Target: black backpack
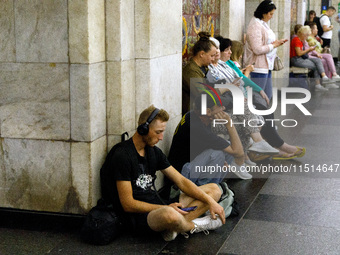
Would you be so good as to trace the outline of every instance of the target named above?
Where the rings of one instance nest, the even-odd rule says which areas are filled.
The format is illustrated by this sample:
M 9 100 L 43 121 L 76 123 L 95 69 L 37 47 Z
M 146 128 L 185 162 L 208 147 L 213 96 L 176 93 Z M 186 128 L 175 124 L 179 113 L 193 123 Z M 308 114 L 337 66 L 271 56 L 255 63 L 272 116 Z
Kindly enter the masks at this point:
M 320 22 L 321 17 L 326 16 L 323 14 L 319 17 L 315 17 L 313 21 L 314 22 L 316 23 L 318 31 L 318 36 L 321 37 L 324 32 L 322 26 Z
M 114 201 L 107 199 L 111 197 L 107 197 L 104 199 L 102 198 L 98 200 L 97 205 L 90 210 L 87 215 L 84 223 L 81 229 L 80 234 L 81 239 L 85 242 L 92 244 L 100 245 L 104 245 L 108 244 L 112 241 L 122 232 L 123 220 L 118 211 L 114 209 L 112 202 Z M 115 151 L 121 144 L 116 144 L 111 150 L 107 156 L 105 161 L 100 171 L 101 179 L 101 187 L 103 193 L 103 184 L 107 192 L 111 195 L 110 189 L 112 189 L 112 183 L 107 181 L 111 178 L 107 178 L 107 175 L 103 176 L 103 172 L 109 170 L 109 163 L 110 159 Z M 129 136 L 127 132 L 121 135 L 122 141 L 125 141 L 125 136 Z
M 91 209 L 87 215 L 84 223 L 81 230 L 80 234 L 82 240 L 88 243 L 98 245 L 104 245 L 108 244 L 118 236 L 122 231 L 122 224 L 120 219 L 117 215 L 113 209 L 112 205 L 108 205 L 103 199 L 99 199 L 96 206 Z

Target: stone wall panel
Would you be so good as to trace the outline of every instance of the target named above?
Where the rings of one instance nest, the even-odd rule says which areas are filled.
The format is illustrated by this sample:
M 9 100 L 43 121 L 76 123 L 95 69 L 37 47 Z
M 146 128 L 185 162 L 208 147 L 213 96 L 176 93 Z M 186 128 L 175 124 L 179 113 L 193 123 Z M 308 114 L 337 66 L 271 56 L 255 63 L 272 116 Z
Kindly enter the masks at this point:
M 0 100 L 0 115 L 1 133 L 2 137 L 22 138 L 43 139 L 68 140 L 70 136 L 69 95 L 69 76 L 68 65 L 64 64 L 51 65 L 43 64 L 26 64 L 4 63 L 0 65 L 0 83 L 1 87 Z
M 14 62 L 15 60 L 15 40 L 14 13 L 13 0 L 9 0 L 7 1 L 2 1 L 0 5 L 0 28 L 1 26 L 0 35 L 0 61 L 3 62 Z
M 106 136 L 105 136 L 91 143 L 85 143 L 81 142 L 77 143 L 72 143 L 71 148 L 71 158 L 72 182 L 72 186 L 79 199 L 79 205 L 84 211 L 88 211 L 91 207 L 95 205 L 97 201 L 101 196 L 100 191 L 100 169 L 104 161 L 106 155 L 107 145 Z M 74 213 L 78 213 L 75 210 Z
M 6 202 L 1 201 L 1 206 L 7 206 L 20 209 L 27 209 L 41 211 L 64 212 L 63 208 L 67 199 L 68 191 L 71 186 L 70 161 L 70 144 L 63 142 L 58 142 L 37 140 L 15 139 L 4 139 L 2 142 L 3 157 L 4 161 L 3 166 L 5 173 L 5 186 L 0 188 L 5 188 L 6 194 Z
M 181 92 L 182 66 L 178 63 L 181 63 L 181 53 L 179 54 L 172 55 L 151 59 L 136 59 L 136 119 L 142 110 L 153 104 L 157 107 L 166 109 L 171 116 L 177 116 L 181 111 Z
M 105 80 L 105 63 L 99 63 L 97 64 L 84 65 L 80 64 L 72 64 L 70 69 L 71 111 L 71 136 L 74 141 L 92 141 L 102 136 L 106 133 L 106 100 L 105 93 L 106 95 Z
M 15 0 L 15 22 L 16 46 L 17 62 L 68 62 L 68 33 L 67 10 L 67 0 L 60 0 L 56 1 L 52 0 L 32 0 L 28 2 L 25 0 Z
M 135 51 L 134 28 L 135 25 L 134 20 L 134 0 L 126 0 L 122 1 L 110 0 L 106 0 L 106 27 L 107 31 L 106 36 L 106 51 L 107 61 L 122 61 L 134 59 L 135 55 Z
M 118 135 L 136 128 L 135 109 L 136 100 L 142 100 L 143 95 L 138 94 L 136 90 L 137 86 L 135 84 L 135 60 L 128 60 L 130 61 L 114 62 L 107 62 L 107 115 L 108 135 Z
M 182 1 L 152 0 L 135 0 L 135 44 L 136 58 L 154 58 L 182 52 L 182 47 L 181 43 L 182 39 Z
M 105 61 L 105 9 L 104 0 L 73 0 L 68 2 L 69 28 L 69 41 L 70 63 L 93 63 Z

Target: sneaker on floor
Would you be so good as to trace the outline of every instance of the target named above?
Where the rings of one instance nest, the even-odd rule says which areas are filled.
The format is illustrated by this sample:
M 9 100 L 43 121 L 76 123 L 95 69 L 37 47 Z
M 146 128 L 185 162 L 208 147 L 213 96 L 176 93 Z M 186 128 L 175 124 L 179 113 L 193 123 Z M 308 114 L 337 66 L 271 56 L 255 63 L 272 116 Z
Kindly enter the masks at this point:
M 275 154 L 279 153 L 279 150 L 276 149 L 271 146 L 264 140 L 261 140 L 263 141 L 253 143 L 253 144 L 248 150 L 248 151 L 252 151 L 260 153 L 271 154 Z
M 174 231 L 167 230 L 162 232 L 162 236 L 165 241 L 172 241 L 177 237 L 178 233 Z
M 326 84 L 333 83 L 335 82 L 333 81 L 326 76 L 324 76 L 323 78 L 322 76 L 321 82 L 322 80 L 322 84 Z
M 316 84 L 318 85 L 315 85 L 315 91 L 328 91 L 328 89 L 324 87 L 320 84 Z
M 244 164 L 240 166 L 238 165 L 234 162 L 231 163 L 231 168 L 233 169 L 232 171 L 235 175 L 241 179 L 245 180 L 250 179 L 252 179 L 252 175 L 250 174 L 246 171 L 246 167 L 245 164 Z
M 326 84 L 325 87 L 327 89 L 335 89 L 339 88 L 339 86 L 333 83 L 334 84 Z
M 336 82 L 340 81 L 340 76 L 338 75 L 335 76 L 334 77 L 333 75 L 332 80 Z
M 191 234 L 196 233 L 203 232 L 207 235 L 209 234 L 209 230 L 214 230 L 222 226 L 223 225 L 222 221 L 218 215 L 216 215 L 216 220 L 212 219 L 210 215 L 205 216 L 200 218 L 197 218 L 192 221 L 195 225 L 194 229 L 190 230 L 190 232 Z

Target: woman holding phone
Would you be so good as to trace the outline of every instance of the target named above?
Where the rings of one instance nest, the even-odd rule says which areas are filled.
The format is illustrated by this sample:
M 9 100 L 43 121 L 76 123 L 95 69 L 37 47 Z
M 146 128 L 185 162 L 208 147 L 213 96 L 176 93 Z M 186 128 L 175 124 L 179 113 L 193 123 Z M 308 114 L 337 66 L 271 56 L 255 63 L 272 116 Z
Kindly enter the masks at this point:
M 247 93 L 244 87 L 245 84 L 242 78 L 230 67 L 224 62 L 220 60 L 220 42 L 214 38 L 210 38 L 214 43 L 217 47 L 217 51 L 215 57 L 212 62 L 209 66 L 209 70 L 206 77 L 209 82 L 213 84 L 222 82 L 231 84 L 240 88 L 243 93 L 245 98 L 244 105 L 244 115 L 232 115 L 232 108 L 227 106 L 226 110 L 232 119 L 236 123 L 240 123 L 245 119 L 247 123 L 251 120 L 256 120 L 260 123 L 264 122 L 263 118 L 254 114 L 250 112 L 248 105 L 246 101 Z M 247 155 L 247 151 L 254 152 L 264 155 L 268 157 L 279 153 L 279 150 L 275 149 L 268 143 L 264 140 L 260 132 L 260 128 L 256 126 L 244 125 L 234 125 L 237 131 L 241 141 L 245 154 L 245 158 L 244 162 L 248 165 L 252 166 L 256 164 L 251 161 Z M 217 89 L 222 95 L 222 97 L 226 97 L 230 90 L 225 88 L 223 89 Z M 217 128 L 213 128 L 213 132 L 224 132 L 224 130 L 220 130 Z M 252 145 L 249 138 L 251 138 L 254 142 Z M 231 54 L 230 47 L 229 49 Z
M 321 59 L 326 74 L 330 79 L 331 77 L 334 82 L 340 81 L 340 76 L 337 74 L 334 62 L 332 55 L 328 53 L 324 53 L 321 44 L 316 38 L 318 31 L 317 25 L 313 22 L 309 22 L 307 25 L 311 28 L 311 33 L 309 37 L 307 39 L 307 43 L 309 44 L 305 44 L 305 49 L 307 49 L 310 47 L 314 47 L 316 48 L 312 51 L 308 53 L 311 58 L 316 57 L 320 59 Z M 338 86 L 334 84 L 330 84 L 332 88 L 339 88 Z
M 271 72 L 274 66 L 274 62 L 276 55 L 277 48 L 287 42 L 287 39 L 276 40 L 275 33 L 269 28 L 268 22 L 274 15 L 276 8 L 273 2 L 269 0 L 266 0 L 261 2 L 254 13 L 254 17 L 251 20 L 247 29 L 244 60 L 244 66 L 254 64 L 254 71 L 250 75 L 251 79 L 262 88 L 270 100 L 272 97 L 272 78 Z
M 314 50 L 315 46 L 309 48 L 305 48 L 304 43 L 308 45 L 306 42 L 306 40 L 311 33 L 311 30 L 309 26 L 303 26 L 298 30 L 297 35 L 291 42 L 290 53 L 290 57 L 291 65 L 293 66 L 307 68 L 314 71 L 314 76 L 316 84 L 315 89 L 317 91 L 328 91 L 327 84 L 328 85 L 334 82 L 328 78 L 325 72 L 322 62 L 319 58 L 309 58 L 308 53 Z M 320 75 L 323 85 L 327 86 L 325 87 L 320 84 Z

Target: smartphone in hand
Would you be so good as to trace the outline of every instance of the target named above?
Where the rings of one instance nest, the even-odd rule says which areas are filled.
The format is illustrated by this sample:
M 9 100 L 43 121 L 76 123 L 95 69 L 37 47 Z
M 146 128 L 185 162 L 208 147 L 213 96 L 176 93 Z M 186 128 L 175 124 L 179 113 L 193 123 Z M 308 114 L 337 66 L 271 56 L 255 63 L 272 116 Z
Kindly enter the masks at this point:
M 179 208 L 182 210 L 188 212 L 193 211 L 197 209 L 197 206 L 193 206 L 194 207 Z
M 237 79 L 236 77 L 232 83 L 233 84 L 237 84 L 242 78 L 243 77 L 238 77 Z

